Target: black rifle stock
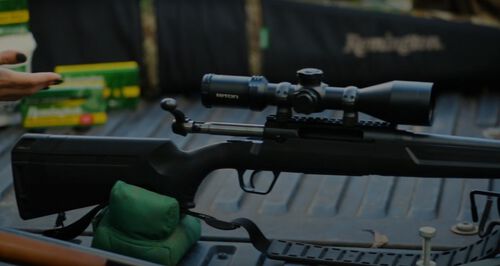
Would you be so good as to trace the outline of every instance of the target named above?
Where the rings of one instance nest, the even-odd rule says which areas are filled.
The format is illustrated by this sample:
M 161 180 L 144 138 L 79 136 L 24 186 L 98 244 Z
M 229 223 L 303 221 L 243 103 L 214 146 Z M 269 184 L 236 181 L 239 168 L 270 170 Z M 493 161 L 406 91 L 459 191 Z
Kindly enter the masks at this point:
M 482 178 L 500 178 L 500 142 L 491 140 L 414 133 L 406 131 L 383 129 L 379 130 L 364 130 L 362 138 L 347 139 L 343 138 L 315 139 L 290 138 L 285 141 L 268 140 L 260 141 L 229 141 L 186 152 L 179 150 L 169 139 L 151 139 L 63 136 L 36 134 L 25 134 L 15 146 L 12 152 L 12 161 L 15 189 L 20 215 L 24 220 L 105 202 L 114 183 L 120 180 L 163 194 L 177 198 L 184 208 L 192 207 L 195 194 L 202 180 L 213 170 L 227 168 L 239 170 L 257 170 L 279 172 L 297 172 L 315 174 L 344 175 L 385 175 L 431 177 Z

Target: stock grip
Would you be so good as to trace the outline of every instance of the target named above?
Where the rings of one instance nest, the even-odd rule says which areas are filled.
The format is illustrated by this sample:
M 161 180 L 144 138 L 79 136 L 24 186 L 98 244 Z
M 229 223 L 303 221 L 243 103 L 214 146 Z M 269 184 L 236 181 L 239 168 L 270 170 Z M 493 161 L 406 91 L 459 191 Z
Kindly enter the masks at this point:
M 118 179 L 147 189 L 168 193 L 168 188 L 161 188 L 162 183 L 168 185 L 168 180 L 160 180 L 166 177 L 160 173 L 149 163 L 157 150 L 163 150 L 162 156 L 169 156 L 174 157 L 182 154 L 173 143 L 168 140 L 156 139 L 144 139 L 93 137 L 61 136 L 36 134 L 25 134 L 15 145 L 12 151 L 12 166 L 16 198 L 20 215 L 24 220 L 101 203 L 108 200 L 110 190 Z

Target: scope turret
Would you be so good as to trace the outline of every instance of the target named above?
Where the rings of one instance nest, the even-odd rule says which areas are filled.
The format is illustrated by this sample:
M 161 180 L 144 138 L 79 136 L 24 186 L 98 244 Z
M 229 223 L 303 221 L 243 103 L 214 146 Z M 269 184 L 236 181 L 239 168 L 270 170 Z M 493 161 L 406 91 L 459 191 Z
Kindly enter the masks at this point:
M 207 74 L 203 77 L 201 86 L 202 102 L 206 107 L 219 106 L 246 108 L 259 111 L 270 105 L 287 108 L 292 108 L 296 113 L 307 114 L 319 112 L 326 110 L 344 110 L 344 112 L 362 112 L 393 124 L 422 125 L 430 125 L 432 121 L 433 102 L 432 97 L 432 83 L 409 81 L 393 81 L 359 89 L 353 86 L 345 87 L 333 87 L 321 82 L 322 70 L 308 68 L 299 70 L 297 74 L 300 83 L 295 85 L 288 82 L 274 83 L 269 83 L 264 76 L 236 76 Z

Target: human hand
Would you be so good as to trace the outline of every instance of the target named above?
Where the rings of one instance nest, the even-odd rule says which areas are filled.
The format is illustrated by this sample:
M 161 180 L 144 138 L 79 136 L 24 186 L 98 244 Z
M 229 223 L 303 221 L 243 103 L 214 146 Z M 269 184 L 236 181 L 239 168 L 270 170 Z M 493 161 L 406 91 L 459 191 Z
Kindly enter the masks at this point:
M 58 84 L 62 82 L 60 75 L 52 72 L 31 73 L 26 73 L 18 72 L 3 68 L 0 67 L 0 101 L 13 101 L 21 99 L 23 97 L 31 95 L 37 92 L 41 89 L 49 86 Z M 8 51 L 0 52 L 0 65 L 5 64 L 14 64 L 21 63 L 26 61 L 26 56 L 23 54 L 9 49 Z

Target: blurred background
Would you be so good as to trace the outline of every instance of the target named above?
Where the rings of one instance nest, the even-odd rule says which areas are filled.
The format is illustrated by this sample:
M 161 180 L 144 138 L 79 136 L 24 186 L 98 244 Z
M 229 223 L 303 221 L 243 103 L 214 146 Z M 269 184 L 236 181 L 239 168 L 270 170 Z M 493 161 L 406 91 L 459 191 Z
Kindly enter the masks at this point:
M 500 2 L 493 0 L 413 0 L 375 0 L 341 1 L 317 0 L 301 1 L 279 0 L 266 1 L 250 0 L 230 1 L 218 0 L 198 1 L 108 0 L 73 1 L 41 0 L 30 1 L 28 6 L 30 15 L 29 28 L 34 36 L 37 46 L 33 56 L 33 71 L 53 71 L 56 66 L 61 65 L 125 61 L 136 61 L 140 66 L 144 96 L 161 93 L 198 91 L 201 76 L 206 73 L 219 73 L 245 75 L 262 74 L 272 81 L 294 80 L 296 69 L 313 66 L 324 70 L 327 83 L 340 86 L 351 85 L 366 85 L 394 79 L 419 80 L 456 84 L 498 81 L 500 36 L 499 32 Z
M 287 81 L 295 83 L 297 70 L 308 66 L 324 70 L 324 81 L 332 86 L 366 86 L 393 80 L 432 81 L 438 94 L 434 125 L 430 127 L 406 127 L 414 131 L 466 136 L 500 138 L 500 0 L 220 0 L 31 0 L 0 0 L 0 50 L 18 49 L 30 56 L 27 63 L 8 67 L 20 71 L 55 71 L 63 75 L 65 82 L 15 103 L 0 102 L 0 225 L 37 228 L 53 226 L 55 217 L 21 221 L 17 213 L 10 169 L 10 149 L 18 137 L 27 131 L 61 134 L 171 138 L 180 148 L 188 150 L 227 139 L 219 136 L 194 136 L 182 137 L 172 134 L 170 128 L 172 117 L 159 109 L 159 99 L 165 95 L 176 95 L 181 110 L 194 119 L 233 122 L 263 123 L 272 110 L 256 113 L 244 110 L 205 109 L 199 102 L 198 92 L 203 74 L 210 73 L 233 75 L 263 75 L 272 83 Z M 392 247 L 419 247 L 418 228 L 423 225 L 434 225 L 439 231 L 435 244 L 439 248 L 457 247 L 475 241 L 477 236 L 459 236 L 448 229 L 459 221 L 471 221 L 467 193 L 474 189 L 500 190 L 500 182 L 494 180 L 430 179 L 370 176 L 366 177 L 331 177 L 286 173 L 279 179 L 273 192 L 265 196 L 248 195 L 239 190 L 235 172 L 223 170 L 212 174 L 197 196 L 198 210 L 225 218 L 250 217 L 271 237 L 363 246 L 373 240 L 366 228 L 388 235 Z M 217 260 L 217 252 L 243 252 L 242 261 L 259 261 L 259 255 L 246 243 L 238 243 L 235 249 L 217 249 L 207 261 Z M 233 234 L 204 227 L 201 246 L 216 247 L 219 239 L 233 239 Z M 331 117 L 339 116 L 338 112 L 329 111 L 320 115 Z M 68 215 L 69 220 L 80 217 L 83 212 Z M 194 258 L 184 265 L 202 264 Z M 239 231 L 239 238 L 248 237 Z
M 421 80 L 461 84 L 465 81 L 482 82 L 497 80 L 500 52 L 499 22 L 500 2 L 492 0 L 385 1 L 381 0 L 337 1 L 319 0 L 299 1 L 279 0 L 265 1 L 251 0 L 229 1 L 220 0 L 198 1 L 109 0 L 64 2 L 55 0 L 30 1 L 30 26 L 38 46 L 33 57 L 33 71 L 49 71 L 60 65 L 133 60 L 140 64 L 145 95 L 160 93 L 197 91 L 202 74 L 210 72 L 241 75 L 262 74 L 274 81 L 294 80 L 295 71 L 301 67 L 313 66 L 324 70 L 327 82 L 333 85 L 366 85 L 394 79 Z
M 63 1 L 51 0 L 0 0 L 3 15 L 0 21 L 0 49 L 19 48 L 30 55 L 30 60 L 24 68 L 16 67 L 25 71 L 57 71 L 68 77 L 104 77 L 104 98 L 107 106 L 93 110 L 100 113 L 104 109 L 136 108 L 139 97 L 152 98 L 171 93 L 191 94 L 198 91 L 202 74 L 209 73 L 240 75 L 265 75 L 271 82 L 295 81 L 295 70 L 306 67 L 321 68 L 325 74 L 325 82 L 333 86 L 365 86 L 392 80 L 435 81 L 435 89 L 462 90 L 468 91 L 498 83 L 500 64 L 500 2 L 496 0 L 398 0 L 307 0 L 241 0 L 237 1 L 219 0 L 194 1 L 114 0 Z M 84 79 L 87 87 L 99 87 L 99 81 Z M 3 124 L 16 123 L 20 118 L 4 118 Z M 19 108 L 25 117 L 29 107 Z M 74 87 L 78 82 L 73 82 L 70 87 L 67 83 L 63 88 Z M 109 63 L 102 65 L 87 64 Z

